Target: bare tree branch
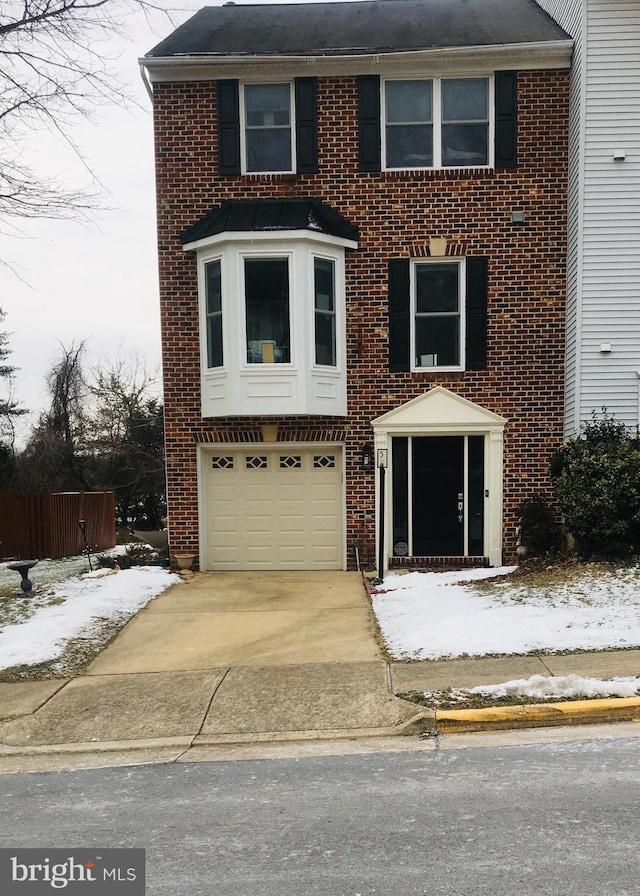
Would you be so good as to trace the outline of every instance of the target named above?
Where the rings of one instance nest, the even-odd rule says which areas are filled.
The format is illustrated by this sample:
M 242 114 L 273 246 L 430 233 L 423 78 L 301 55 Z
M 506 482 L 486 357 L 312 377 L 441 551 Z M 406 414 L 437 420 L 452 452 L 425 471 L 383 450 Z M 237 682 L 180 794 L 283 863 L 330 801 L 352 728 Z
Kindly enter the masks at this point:
M 150 0 L 0 0 L 0 221 L 15 217 L 83 217 L 97 202 L 97 193 L 71 190 L 58 180 L 42 176 L 24 161 L 25 150 L 45 131 L 55 133 L 84 165 L 82 154 L 69 133 L 69 125 L 79 117 L 89 118 L 106 104 L 131 105 L 134 101 L 116 73 L 117 58 L 108 42 L 115 36 L 127 36 L 129 24 L 140 11 L 147 17 L 160 13 L 171 22 L 171 12 L 164 3 Z

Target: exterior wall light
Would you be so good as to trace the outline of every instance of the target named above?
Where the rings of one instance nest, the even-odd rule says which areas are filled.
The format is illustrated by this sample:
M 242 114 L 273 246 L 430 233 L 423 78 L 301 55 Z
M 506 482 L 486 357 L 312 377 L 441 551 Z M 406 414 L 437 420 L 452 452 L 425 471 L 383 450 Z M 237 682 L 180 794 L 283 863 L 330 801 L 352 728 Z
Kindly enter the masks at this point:
M 372 445 L 364 445 L 361 451 L 361 471 L 372 471 L 374 468 L 374 450 Z

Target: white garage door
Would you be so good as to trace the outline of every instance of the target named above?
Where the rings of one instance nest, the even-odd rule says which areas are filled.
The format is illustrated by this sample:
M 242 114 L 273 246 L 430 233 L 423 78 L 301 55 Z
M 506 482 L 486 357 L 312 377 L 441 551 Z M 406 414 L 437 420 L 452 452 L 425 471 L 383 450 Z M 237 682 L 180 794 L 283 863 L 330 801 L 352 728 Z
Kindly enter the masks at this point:
M 204 472 L 206 570 L 343 569 L 342 452 L 337 448 L 295 448 L 262 449 L 258 446 L 247 446 L 241 449 L 222 449 L 204 453 Z

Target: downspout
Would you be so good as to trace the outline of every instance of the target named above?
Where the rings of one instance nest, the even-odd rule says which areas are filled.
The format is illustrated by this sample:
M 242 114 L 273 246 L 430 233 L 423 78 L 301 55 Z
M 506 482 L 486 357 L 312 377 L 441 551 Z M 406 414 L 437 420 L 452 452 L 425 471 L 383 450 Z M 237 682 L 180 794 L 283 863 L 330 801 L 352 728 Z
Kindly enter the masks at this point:
M 141 77 L 147 93 L 152 103 L 153 103 L 153 91 L 150 83 L 148 79 L 144 65 L 140 64 L 139 66 L 140 72 Z

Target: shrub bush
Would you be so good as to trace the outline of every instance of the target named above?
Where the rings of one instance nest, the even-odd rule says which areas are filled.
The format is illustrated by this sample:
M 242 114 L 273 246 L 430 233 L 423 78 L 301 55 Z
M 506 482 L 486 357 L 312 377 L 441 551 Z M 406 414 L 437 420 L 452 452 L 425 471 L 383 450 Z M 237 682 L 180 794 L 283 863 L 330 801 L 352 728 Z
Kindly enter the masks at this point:
M 98 563 L 100 567 L 113 569 L 117 566 L 121 569 L 128 569 L 134 566 L 145 566 L 151 564 L 158 556 L 157 552 L 147 545 L 129 544 L 123 550 L 115 551 L 107 555 L 101 553 L 97 557 Z
M 600 419 L 594 412 L 591 422 L 585 425 L 579 435 L 569 440 L 557 451 L 552 460 L 550 470 L 558 501 L 568 529 L 575 539 L 578 551 L 585 559 L 627 559 L 640 552 L 640 439 L 623 424 L 617 422 L 605 412 Z
M 530 499 L 522 503 L 518 509 L 518 514 L 520 522 L 520 541 L 533 556 L 542 557 L 557 552 L 561 545 L 561 533 L 554 509 L 545 496 L 541 494 L 534 494 Z

